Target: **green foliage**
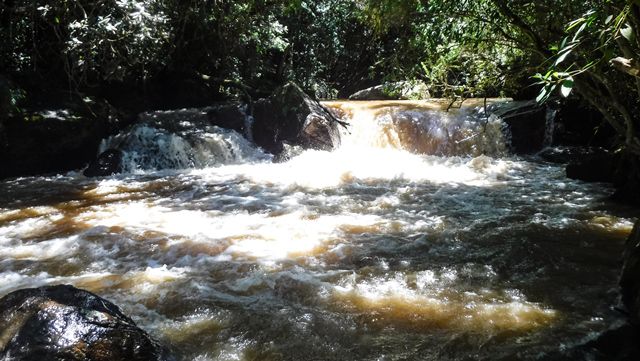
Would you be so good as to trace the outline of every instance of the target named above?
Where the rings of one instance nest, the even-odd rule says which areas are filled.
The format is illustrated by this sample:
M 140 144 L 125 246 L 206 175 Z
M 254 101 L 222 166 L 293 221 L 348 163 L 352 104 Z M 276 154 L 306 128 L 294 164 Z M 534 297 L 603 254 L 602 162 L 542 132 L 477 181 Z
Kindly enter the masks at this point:
M 542 89 L 537 100 L 544 101 L 553 96 L 580 95 L 597 107 L 632 148 L 636 146 L 639 113 L 640 81 L 611 67 L 610 60 L 617 58 L 640 59 L 640 8 L 636 0 L 476 0 L 472 1 L 416 0 L 245 0 L 189 1 L 167 0 L 42 1 L 12 0 L 0 5 L 0 72 L 32 95 L 43 84 L 76 92 L 98 93 L 107 85 L 117 83 L 145 91 L 148 84 L 167 79 L 164 92 L 174 91 L 174 83 L 180 80 L 205 83 L 198 91 L 210 91 L 211 100 L 232 96 L 253 97 L 265 95 L 288 81 L 295 81 L 307 91 L 326 97 L 345 96 L 364 87 L 389 82 L 412 80 L 427 83 L 433 96 L 459 97 L 513 95 L 525 94 L 534 80 Z

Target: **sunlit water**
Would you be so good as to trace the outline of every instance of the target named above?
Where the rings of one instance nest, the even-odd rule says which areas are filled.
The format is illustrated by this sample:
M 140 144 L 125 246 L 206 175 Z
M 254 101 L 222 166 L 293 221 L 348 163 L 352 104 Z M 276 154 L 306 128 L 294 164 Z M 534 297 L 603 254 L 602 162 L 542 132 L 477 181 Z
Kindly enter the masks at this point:
M 499 120 L 482 116 L 483 109 L 471 107 L 443 114 L 434 104 L 332 103 L 350 115 L 351 133 L 345 133 L 341 148 L 333 152 L 307 151 L 280 165 L 236 135 L 214 128 L 199 135 L 213 146 L 194 148 L 187 138 L 141 128 L 138 139 L 158 138 L 173 150 L 176 164 L 201 166 L 191 169 L 151 171 L 159 165 L 140 155 L 159 151 L 157 146 L 132 148 L 128 156 L 130 174 L 92 180 L 75 173 L 62 176 L 14 179 L 0 182 L 0 297 L 19 288 L 65 283 L 88 289 L 118 304 L 143 328 L 172 348 L 179 360 L 404 360 L 535 359 L 588 340 L 620 318 L 612 308 L 616 303 L 616 280 L 623 243 L 632 226 L 632 211 L 607 202 L 608 189 L 602 184 L 587 184 L 566 179 L 563 167 L 528 158 L 509 157 Z M 218 147 L 223 149 L 208 163 L 202 154 Z

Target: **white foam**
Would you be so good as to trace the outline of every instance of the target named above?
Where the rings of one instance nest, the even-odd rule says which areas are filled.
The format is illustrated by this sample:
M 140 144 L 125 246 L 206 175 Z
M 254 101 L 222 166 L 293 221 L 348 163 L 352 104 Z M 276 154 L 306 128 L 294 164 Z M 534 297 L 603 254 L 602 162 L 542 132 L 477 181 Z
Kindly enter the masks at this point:
M 32 243 L 19 242 L 15 242 L 9 245 L 3 245 L 0 249 L 0 258 L 10 258 L 18 260 L 36 260 L 40 261 L 55 258 L 63 258 L 73 256 L 78 250 L 80 246 L 79 236 L 72 236 L 67 238 L 54 239 Z

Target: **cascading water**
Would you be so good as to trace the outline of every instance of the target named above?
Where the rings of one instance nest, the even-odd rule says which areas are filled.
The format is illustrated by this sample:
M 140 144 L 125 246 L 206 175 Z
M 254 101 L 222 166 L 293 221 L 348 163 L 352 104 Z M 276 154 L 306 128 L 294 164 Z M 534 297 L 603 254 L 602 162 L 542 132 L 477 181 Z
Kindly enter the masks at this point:
M 276 164 L 237 133 L 214 127 L 193 127 L 194 120 L 171 123 L 171 127 L 151 122 L 109 142 L 126 142 L 131 173 L 91 180 L 76 173 L 55 177 L 20 178 L 0 182 L 0 297 L 19 288 L 67 282 L 97 293 L 121 306 L 140 326 L 171 347 L 179 360 L 424 360 L 513 359 L 536 360 L 565 354 L 574 345 L 585 343 L 621 318 L 609 307 L 616 302 L 615 285 L 624 238 L 631 230 L 633 211 L 607 202 L 607 188 L 565 179 L 563 167 L 508 155 L 501 122 L 474 104 L 444 113 L 440 103 L 346 103 L 326 104 L 348 115 L 352 127 L 343 134 L 342 147 L 332 152 L 302 150 L 288 162 Z
M 358 147 L 392 149 L 399 149 L 418 154 L 449 156 L 473 156 L 484 155 L 499 156 L 506 155 L 508 145 L 505 139 L 505 126 L 499 117 L 493 117 L 485 113 L 486 109 L 477 105 L 478 101 L 471 101 L 468 107 L 445 110 L 445 103 L 404 102 L 341 102 L 337 103 L 327 102 L 327 106 L 334 106 L 347 113 L 352 114 L 352 127 L 343 132 L 343 144 L 348 148 Z
M 543 147 L 549 147 L 553 145 L 556 117 L 559 110 L 548 107 L 546 111 L 545 133 L 543 143 Z
M 208 107 L 203 109 L 187 109 L 179 111 L 156 112 L 143 115 L 141 121 L 129 130 L 116 136 L 103 141 L 100 152 L 113 148 L 117 148 L 123 151 L 123 168 L 126 173 L 149 170 L 202 168 L 228 164 L 240 163 L 271 158 L 251 144 L 251 125 L 252 119 L 250 115 L 245 115 L 246 136 L 233 131 L 210 125 L 207 116 Z

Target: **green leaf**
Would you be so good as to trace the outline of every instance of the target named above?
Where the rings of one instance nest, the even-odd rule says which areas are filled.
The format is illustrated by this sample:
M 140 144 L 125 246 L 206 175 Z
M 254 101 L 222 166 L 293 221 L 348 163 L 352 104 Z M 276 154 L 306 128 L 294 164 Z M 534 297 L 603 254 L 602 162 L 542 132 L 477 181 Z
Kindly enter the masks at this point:
M 559 55 L 554 64 L 556 66 L 563 62 L 573 50 L 573 47 L 572 47 L 564 51 Z
M 538 103 L 541 103 L 548 98 L 547 91 L 547 87 L 543 87 L 540 92 L 536 99 L 537 104 Z
M 561 86 L 560 91 L 563 97 L 568 97 L 571 93 L 574 86 L 574 81 L 572 77 L 569 77 L 562 82 Z
M 626 24 L 626 26 L 620 30 L 621 35 L 629 41 L 633 41 L 634 35 L 635 35 L 633 29 L 630 24 Z
M 557 86 L 556 84 L 550 86 L 548 85 L 542 88 L 540 93 L 536 99 L 537 103 L 544 103 L 550 96 Z
M 576 32 L 572 40 L 573 42 L 577 41 L 577 40 L 579 36 L 586 28 L 587 27 L 587 23 L 586 22 L 581 25 L 581 26 Z
M 573 21 L 571 21 L 566 29 L 567 32 L 572 30 L 575 27 L 583 23 L 586 19 L 583 17 L 580 18 Z
M 613 15 L 610 15 L 606 18 L 605 23 L 607 26 L 613 19 L 614 18 Z

